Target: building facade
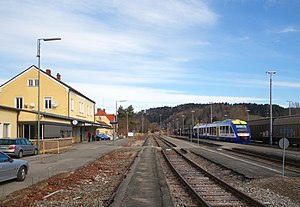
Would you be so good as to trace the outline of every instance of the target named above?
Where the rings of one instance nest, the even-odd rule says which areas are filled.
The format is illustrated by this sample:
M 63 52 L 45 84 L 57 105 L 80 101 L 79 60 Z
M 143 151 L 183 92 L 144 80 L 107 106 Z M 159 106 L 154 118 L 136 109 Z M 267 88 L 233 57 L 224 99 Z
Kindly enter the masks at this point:
M 114 114 L 107 114 L 105 110 L 105 109 L 98 108 L 97 111 L 96 115 L 95 113 L 95 118 L 96 122 L 97 122 L 102 125 L 104 125 L 107 127 L 98 128 L 96 133 L 99 134 L 105 134 L 110 136 L 112 140 L 113 132 L 113 126 L 110 122 L 114 121 Z
M 41 139 L 47 139 L 65 137 L 73 137 L 73 142 L 80 142 L 86 140 L 88 133 L 95 134 L 97 127 L 104 127 L 95 121 L 95 102 L 70 86 L 63 82 L 59 73 L 53 77 L 50 69 L 39 71 L 36 66 L 32 66 L 19 74 L 0 86 L 0 107 L 0 113 L 5 113 L 6 120 L 10 119 L 5 125 L 5 120 L 0 120 L 2 128 L 2 136 L 15 137 L 24 137 L 30 139 L 34 139 L 38 137 L 38 114 L 40 114 L 40 135 Z M 10 117 L 16 115 L 16 120 Z M 9 121 L 12 124 L 7 127 Z M 40 93 L 38 89 L 40 86 Z M 38 111 L 38 105 L 40 105 L 39 109 Z

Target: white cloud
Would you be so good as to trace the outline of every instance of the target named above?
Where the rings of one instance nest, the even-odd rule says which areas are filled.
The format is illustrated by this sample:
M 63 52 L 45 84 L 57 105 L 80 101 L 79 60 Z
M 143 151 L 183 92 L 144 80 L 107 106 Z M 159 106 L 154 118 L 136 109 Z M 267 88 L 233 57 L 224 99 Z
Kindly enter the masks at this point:
M 191 0 L 193 1 L 164 0 L 166 1 L 154 0 L 150 1 L 146 0 L 134 0 L 130 1 L 115 1 L 115 5 L 119 10 L 119 12 L 123 14 L 136 20 L 160 26 L 172 27 L 185 26 L 194 24 L 211 25 L 215 23 L 217 19 L 217 15 L 205 4 L 203 2 Z
M 292 26 L 288 26 L 278 31 L 278 33 L 286 33 L 299 32 L 298 28 L 297 30 L 296 27 Z

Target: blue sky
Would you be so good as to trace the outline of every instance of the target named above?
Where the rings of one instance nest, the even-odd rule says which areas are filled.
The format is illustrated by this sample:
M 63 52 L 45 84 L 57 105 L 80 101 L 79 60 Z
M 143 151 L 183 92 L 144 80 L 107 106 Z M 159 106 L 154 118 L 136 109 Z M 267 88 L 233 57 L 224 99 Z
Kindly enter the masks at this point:
M 61 73 L 63 81 L 83 93 L 96 102 L 97 107 L 106 108 L 108 112 L 114 112 L 116 100 L 128 100 L 123 106 L 133 105 L 136 111 L 153 107 L 166 106 L 174 106 L 186 103 L 228 102 L 233 103 L 249 102 L 254 103 L 269 103 L 269 77 L 266 73 L 267 70 L 274 70 L 278 73 L 273 76 L 273 103 L 288 107 L 287 99 L 299 103 L 300 77 L 300 1 L 296 0 L 128 0 L 101 0 L 93 1 L 59 0 L 50 1 L 16 0 L 12 1 L 0 1 L 0 63 L 0 84 L 33 65 L 37 65 L 37 38 L 61 37 L 63 41 L 49 42 L 41 42 L 41 69 L 51 68 L 52 74 Z

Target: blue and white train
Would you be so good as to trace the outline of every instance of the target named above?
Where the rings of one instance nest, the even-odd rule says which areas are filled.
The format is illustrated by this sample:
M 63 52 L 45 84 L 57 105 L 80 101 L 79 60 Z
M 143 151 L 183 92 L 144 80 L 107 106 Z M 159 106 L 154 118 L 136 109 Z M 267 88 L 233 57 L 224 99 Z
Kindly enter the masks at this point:
M 193 127 L 193 133 L 195 137 L 211 139 L 232 142 L 240 143 L 244 143 L 246 144 L 250 142 L 251 137 L 250 133 L 250 129 L 247 123 L 247 122 L 240 120 L 226 120 L 224 121 L 217 122 L 211 123 L 198 125 Z

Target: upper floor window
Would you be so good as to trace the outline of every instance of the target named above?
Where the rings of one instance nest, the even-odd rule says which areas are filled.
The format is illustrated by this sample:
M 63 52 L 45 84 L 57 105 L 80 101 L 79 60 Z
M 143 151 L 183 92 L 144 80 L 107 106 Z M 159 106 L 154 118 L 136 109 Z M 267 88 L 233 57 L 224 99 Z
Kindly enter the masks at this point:
M 22 109 L 23 107 L 23 98 L 21 97 L 16 97 L 15 100 L 15 107 L 19 109 Z
M 39 81 L 37 80 L 39 79 L 28 79 L 28 86 L 32 87 L 37 86 L 38 86 Z
M 92 111 L 93 107 L 88 108 L 90 109 L 90 113 L 89 111 L 91 117 L 92 115 L 93 117 L 93 109 Z
M 84 112 L 84 103 L 83 102 L 79 102 L 79 113 L 83 114 Z
M 44 100 L 44 109 L 51 109 L 52 107 L 52 99 L 49 97 L 45 97 Z
M 74 100 L 75 99 L 71 98 L 71 103 L 70 101 L 71 106 L 70 107 L 73 112 L 74 110 Z

